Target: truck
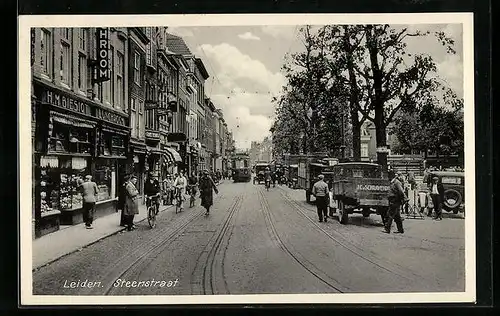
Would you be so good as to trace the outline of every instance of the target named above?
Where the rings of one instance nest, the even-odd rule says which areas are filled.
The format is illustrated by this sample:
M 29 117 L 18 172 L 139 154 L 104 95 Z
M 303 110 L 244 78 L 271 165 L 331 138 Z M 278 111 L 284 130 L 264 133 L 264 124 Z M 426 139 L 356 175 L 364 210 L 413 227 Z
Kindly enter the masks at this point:
M 331 170 L 332 174 L 330 179 L 331 183 L 329 206 L 333 213 L 337 213 L 338 219 L 341 224 L 348 224 L 348 214 L 360 213 L 365 217 L 369 217 L 371 213 L 379 214 L 385 224 L 389 204 L 388 199 L 388 195 L 390 187 L 390 181 L 380 165 L 374 163 L 360 162 L 337 163 Z
M 314 183 L 318 181 L 318 177 L 321 173 L 325 176 L 324 181 L 329 183 L 333 174 L 331 169 L 339 162 L 337 158 L 331 158 L 326 155 L 308 155 L 306 156 L 300 157 L 296 160 L 298 160 L 297 184 L 298 188 L 305 190 L 306 200 L 308 203 L 311 202 L 312 189 L 314 185 Z

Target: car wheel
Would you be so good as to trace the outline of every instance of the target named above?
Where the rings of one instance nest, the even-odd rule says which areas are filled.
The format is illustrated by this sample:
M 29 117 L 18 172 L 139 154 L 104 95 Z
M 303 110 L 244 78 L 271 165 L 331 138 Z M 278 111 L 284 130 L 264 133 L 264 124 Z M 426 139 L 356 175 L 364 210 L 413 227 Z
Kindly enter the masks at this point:
M 444 192 L 444 199 L 443 203 L 446 208 L 454 212 L 455 212 L 455 208 L 456 209 L 458 213 L 458 207 L 459 207 L 462 201 L 462 195 L 457 190 L 451 189 L 449 189 Z

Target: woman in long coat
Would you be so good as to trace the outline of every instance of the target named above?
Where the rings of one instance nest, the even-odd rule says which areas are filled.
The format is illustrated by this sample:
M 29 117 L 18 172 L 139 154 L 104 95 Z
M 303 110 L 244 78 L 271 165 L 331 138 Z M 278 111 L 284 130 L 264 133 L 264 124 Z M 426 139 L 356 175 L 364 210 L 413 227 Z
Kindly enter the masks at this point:
M 206 210 L 206 214 L 204 215 L 209 215 L 210 208 L 213 204 L 213 191 L 215 191 L 218 195 L 218 190 L 212 178 L 208 175 L 208 170 L 204 170 L 203 175 L 200 179 L 199 182 L 201 204 Z
M 125 188 L 125 204 L 123 212 L 126 218 L 126 222 L 127 230 L 129 231 L 133 230 L 133 220 L 135 215 L 139 213 L 139 202 L 140 198 L 139 193 L 136 187 L 137 182 L 137 178 L 133 175 L 130 180 L 126 183 Z

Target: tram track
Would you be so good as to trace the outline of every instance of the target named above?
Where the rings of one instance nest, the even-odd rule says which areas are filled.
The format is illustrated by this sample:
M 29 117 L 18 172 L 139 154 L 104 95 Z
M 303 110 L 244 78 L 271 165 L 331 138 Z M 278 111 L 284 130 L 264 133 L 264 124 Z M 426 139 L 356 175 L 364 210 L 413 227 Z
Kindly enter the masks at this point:
M 338 245 L 350 252 L 361 259 L 371 264 L 384 271 L 398 276 L 408 281 L 414 282 L 423 279 L 421 275 L 415 273 L 411 270 L 387 259 L 388 258 L 381 258 L 372 251 L 354 243 L 346 239 L 338 233 L 332 231 L 332 233 L 326 230 L 307 214 L 304 212 L 303 208 L 295 201 L 293 201 L 281 188 L 280 193 L 288 204 L 300 214 L 304 216 L 310 223 L 312 225 L 327 236 L 327 237 Z
M 350 289 L 344 286 L 317 267 L 310 261 L 305 258 L 297 252 L 292 250 L 290 246 L 287 246 L 280 236 L 274 222 L 272 213 L 270 212 L 270 208 L 266 197 L 263 193 L 263 188 L 258 189 L 259 198 L 265 218 L 266 226 L 271 237 L 271 238 L 282 251 L 287 254 L 297 263 L 303 268 L 320 281 L 338 293 L 348 292 Z
M 100 279 L 104 286 L 100 288 L 87 289 L 83 295 L 113 295 L 116 291 L 113 286 L 116 280 L 123 279 L 139 270 L 139 268 L 147 266 L 160 253 L 174 241 L 179 235 L 185 229 L 195 220 L 199 218 L 205 213 L 199 206 L 198 208 L 188 208 L 189 213 L 179 213 L 185 216 L 176 219 L 160 229 L 157 226 L 149 237 L 148 241 L 137 246 L 132 250 L 126 253 L 111 265 L 106 268 L 104 272 L 100 274 Z M 223 197 L 219 195 L 219 199 Z
M 198 258 L 195 268 L 191 274 L 191 293 L 194 295 L 203 295 L 230 294 L 227 282 L 224 275 L 224 264 L 227 247 L 221 247 L 225 238 L 232 234 L 232 229 L 235 228 L 231 225 L 234 217 L 237 212 L 241 207 L 244 196 L 244 193 L 235 197 L 229 208 L 223 221 L 219 228 L 212 236 Z M 217 264 L 220 264 L 220 270 L 217 270 Z

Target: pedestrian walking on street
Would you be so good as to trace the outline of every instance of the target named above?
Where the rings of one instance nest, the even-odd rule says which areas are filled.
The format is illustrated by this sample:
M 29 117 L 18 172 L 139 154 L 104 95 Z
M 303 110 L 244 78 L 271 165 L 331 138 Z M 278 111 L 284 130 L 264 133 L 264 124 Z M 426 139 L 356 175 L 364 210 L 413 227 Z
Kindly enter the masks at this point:
M 316 201 L 317 211 L 319 219 L 319 222 L 327 222 L 327 218 L 328 214 L 327 214 L 329 195 L 329 191 L 328 186 L 326 182 L 324 182 L 324 175 L 320 174 L 318 177 L 319 179 L 314 185 L 312 190 L 312 194 L 316 197 Z
M 432 178 L 431 191 L 431 197 L 434 210 L 434 220 L 442 220 L 442 204 L 444 193 L 444 188 L 441 182 L 439 181 L 439 177 L 435 176 Z M 428 215 L 432 213 L 430 210 Z
M 389 196 L 388 194 L 389 207 L 387 219 L 385 225 L 385 232 L 390 234 L 393 220 L 395 221 L 397 228 L 397 233 L 403 234 L 404 230 L 401 217 L 401 205 L 407 201 L 407 198 L 404 191 L 403 186 L 401 182 L 402 178 L 402 174 L 399 172 L 394 174 L 392 170 L 389 174 L 392 179 L 390 185 Z
M 126 197 L 124 210 L 124 214 L 126 218 L 126 222 L 127 230 L 130 231 L 134 229 L 134 216 L 139 213 L 139 202 L 140 198 L 139 193 L 136 187 L 137 181 L 137 177 L 132 175 L 125 185 L 126 193 Z
M 216 185 L 212 178 L 209 175 L 208 170 L 204 170 L 203 174 L 199 181 L 200 196 L 201 200 L 201 204 L 206 210 L 206 211 L 205 215 L 209 215 L 210 211 L 210 208 L 213 204 L 213 191 L 215 191 L 217 195 L 218 194 L 218 190 Z
M 88 174 L 85 178 L 85 182 L 81 184 L 80 188 L 81 188 L 83 200 L 83 218 L 85 225 L 87 229 L 92 229 L 93 219 L 95 210 L 95 206 L 97 199 L 98 192 L 98 188 L 96 183 L 92 181 L 92 176 Z

